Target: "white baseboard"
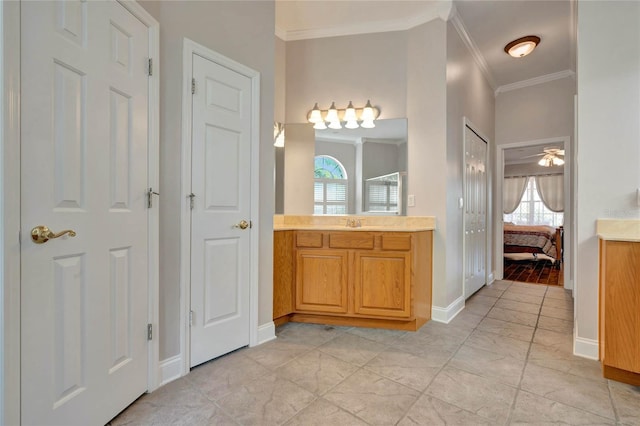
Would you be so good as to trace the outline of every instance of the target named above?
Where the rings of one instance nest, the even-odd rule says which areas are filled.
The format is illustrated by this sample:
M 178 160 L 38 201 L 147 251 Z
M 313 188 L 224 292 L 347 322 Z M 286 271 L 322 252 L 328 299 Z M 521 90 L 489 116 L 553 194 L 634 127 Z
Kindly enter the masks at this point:
M 258 326 L 257 341 L 256 345 L 259 345 L 275 339 L 276 338 L 275 331 L 275 326 L 272 320 L 271 322 Z
M 448 306 L 444 308 L 436 306 L 432 306 L 432 320 L 434 321 L 448 324 L 459 312 L 463 310 L 465 305 L 465 301 L 464 296 L 461 296 L 458 298 Z
M 495 271 L 489 274 L 487 281 L 487 285 L 491 285 L 495 280 Z
M 574 355 L 593 360 L 599 360 L 599 342 L 596 340 L 585 338 L 577 337 L 577 335 L 574 339 L 574 350 L 573 348 Z
M 159 365 L 160 367 L 160 386 L 164 385 L 182 376 L 182 359 L 180 355 L 177 355 L 161 361 Z

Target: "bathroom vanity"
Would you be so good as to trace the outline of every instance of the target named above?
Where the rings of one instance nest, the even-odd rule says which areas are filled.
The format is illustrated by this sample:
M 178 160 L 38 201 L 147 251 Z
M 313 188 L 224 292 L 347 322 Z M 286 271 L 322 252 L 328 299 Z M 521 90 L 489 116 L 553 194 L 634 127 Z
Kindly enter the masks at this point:
M 364 217 L 355 219 L 349 216 L 287 216 L 274 217 L 274 297 L 273 316 L 277 325 L 290 321 L 352 326 L 376 327 L 405 330 L 417 330 L 431 318 L 432 254 L 434 219 L 429 217 Z
M 597 227 L 600 245 L 599 335 L 600 357 L 604 377 L 638 386 L 640 386 L 640 220 L 610 220 L 598 220 Z

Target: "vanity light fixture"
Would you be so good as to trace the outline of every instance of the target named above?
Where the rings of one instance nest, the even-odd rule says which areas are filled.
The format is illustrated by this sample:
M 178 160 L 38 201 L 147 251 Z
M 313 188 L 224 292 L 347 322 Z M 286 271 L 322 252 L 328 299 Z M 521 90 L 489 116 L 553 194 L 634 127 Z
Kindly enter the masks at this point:
M 531 53 L 536 47 L 540 42 L 540 37 L 533 35 L 529 35 L 515 40 L 509 43 L 504 47 L 504 51 L 511 56 L 515 58 L 520 58 L 525 56 Z
M 364 108 L 355 108 L 351 100 L 345 109 L 337 109 L 334 101 L 328 110 L 320 110 L 316 102 L 314 106 L 307 116 L 309 122 L 313 124 L 314 129 L 326 129 L 327 127 L 333 129 L 342 129 L 342 122 L 345 122 L 344 127 L 348 129 L 355 129 L 359 127 L 366 128 L 375 128 L 374 122 L 379 116 L 380 112 L 378 108 L 372 106 L 369 100 Z
M 276 147 L 280 147 L 280 148 L 284 147 L 284 143 L 285 133 L 284 124 L 280 122 L 274 122 L 274 146 Z

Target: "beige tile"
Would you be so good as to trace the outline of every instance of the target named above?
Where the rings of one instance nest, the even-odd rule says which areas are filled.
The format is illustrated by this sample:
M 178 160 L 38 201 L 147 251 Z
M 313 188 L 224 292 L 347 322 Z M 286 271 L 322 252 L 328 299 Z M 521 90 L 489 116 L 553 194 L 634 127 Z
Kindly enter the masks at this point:
M 527 294 L 528 293 L 512 292 L 507 291 L 502 295 L 502 299 L 506 299 L 515 301 L 520 302 L 538 305 L 542 304 L 543 300 L 543 296 L 538 296 Z
M 484 418 L 428 395 L 423 395 L 418 400 L 411 408 L 402 420 L 398 424 L 398 426 L 423 426 L 427 425 L 431 426 L 460 425 L 471 425 L 478 426 L 485 425 L 489 426 L 495 424 L 490 420 Z
M 530 284 L 515 282 L 506 290 L 509 292 L 515 292 L 527 294 L 535 296 L 544 296 L 547 290 L 547 286 L 544 285 Z
M 333 425 L 356 426 L 368 426 L 365 422 L 342 409 L 321 398 L 319 398 L 308 406 L 286 423 L 286 426 L 320 426 Z
M 400 339 L 393 345 L 392 350 L 404 352 L 423 358 L 431 367 L 442 367 L 453 355 L 461 343 L 448 344 L 443 346 L 435 343 L 442 340 L 437 338 L 435 339 L 423 335 L 418 338 L 406 339 Z
M 612 425 L 616 422 L 578 409 L 525 391 L 520 391 L 517 397 L 515 408 L 511 417 L 510 425 L 526 425 L 533 424 L 537 425 L 546 424 L 594 425 Z
M 545 297 L 543 303 L 543 308 L 545 306 L 554 308 L 563 309 L 571 311 L 574 309 L 574 303 L 573 299 L 558 299 L 547 297 Z
M 194 407 L 187 407 L 159 406 L 146 402 L 137 402 L 109 423 L 110 426 L 122 426 L 129 425 L 133 426 L 148 425 L 178 425 L 182 426 L 203 425 L 238 426 L 238 423 L 228 416 L 217 406 L 212 402 L 208 402 L 206 405 Z
M 513 310 L 518 312 L 527 313 L 538 315 L 540 308 L 540 304 L 534 304 L 519 302 L 502 298 L 496 302 L 495 307 L 500 307 L 498 308 Z
M 314 401 L 315 396 L 297 385 L 287 380 L 280 378 L 273 373 L 243 386 L 238 390 L 220 399 L 218 403 L 226 412 L 243 425 L 267 425 L 283 423 Z
M 296 357 L 312 349 L 314 347 L 312 346 L 300 344 L 285 340 L 276 339 L 276 340 L 251 348 L 247 349 L 244 353 L 246 356 L 271 369 L 274 369 Z
M 544 316 L 540 316 L 538 323 L 538 328 L 549 330 L 561 333 L 571 333 L 573 330 L 573 321 L 571 321 L 549 317 Z
M 485 316 L 491 309 L 493 305 L 491 305 L 480 303 L 466 303 L 465 306 L 465 310 L 476 315 L 483 316 Z
M 485 286 L 482 288 L 476 293 L 477 295 L 493 297 L 498 298 L 504 293 L 505 289 L 496 287 L 495 288 L 493 284 L 489 286 Z
M 370 328 L 354 327 L 348 330 L 348 334 L 349 333 L 374 341 L 386 344 L 391 344 L 399 338 L 406 334 L 408 332 L 397 330 L 393 330 L 377 328 Z
M 516 394 L 516 389 L 493 380 L 450 367 L 446 367 L 438 375 L 427 389 L 426 394 L 476 414 L 492 421 L 496 424 L 504 424 L 508 416 L 510 407 Z
M 547 346 L 535 343 L 531 347 L 528 360 L 529 363 L 548 368 L 594 380 L 604 381 L 601 371 L 601 366 L 599 362 L 575 356 L 564 348 L 560 347 Z
M 355 372 L 359 367 L 338 359 L 328 354 L 317 350 L 314 350 L 296 358 L 280 367 L 276 371 L 279 376 L 287 379 L 297 384 L 305 389 L 318 395 L 321 395 Z
M 609 381 L 609 387 L 612 399 L 618 415 L 620 423 L 626 425 L 640 425 L 640 387 L 630 385 L 623 383 L 613 381 Z
M 276 334 L 279 341 L 286 342 L 292 342 L 298 344 L 312 346 L 318 346 L 332 339 L 342 333 L 345 330 L 329 325 L 292 323 L 288 323 L 279 327 L 278 326 Z
M 512 281 L 499 280 L 495 280 L 492 284 L 488 285 L 487 287 L 493 288 L 501 290 L 505 290 L 509 288 L 513 283 Z
M 475 329 L 485 316 L 475 314 L 470 312 L 465 309 L 456 315 L 454 319 L 449 322 L 448 326 L 470 329 Z
M 528 326 L 487 317 L 483 319 L 481 323 L 478 325 L 477 329 L 482 331 L 489 332 L 516 339 L 528 342 L 530 342 L 533 337 L 534 327 Z
M 448 366 L 460 369 L 475 374 L 499 381 L 507 385 L 518 386 L 525 364 L 525 360 L 479 349 L 464 344 L 457 352 L 448 364 Z
M 573 354 L 573 336 L 572 332 L 559 332 L 538 328 L 535 331 L 533 342 L 539 344 L 553 347 L 567 354 Z
M 327 393 L 324 398 L 333 404 L 337 405 L 362 419 L 368 423 L 376 425 L 384 425 L 395 424 L 406 412 L 417 399 L 420 394 L 416 391 L 366 370 L 360 370 Z
M 535 326 L 539 317 L 535 314 L 532 314 L 494 307 L 487 315 L 488 317 L 505 321 L 512 322 L 529 326 Z
M 466 301 L 466 305 L 471 304 L 475 304 L 475 303 L 487 305 L 492 306 L 498 299 L 498 297 L 483 295 L 476 293 L 476 294 L 472 296 Z
M 268 374 L 270 370 L 259 363 L 245 356 L 250 351 L 242 351 L 229 354 L 194 368 L 186 377 L 188 381 L 208 398 L 212 400 L 216 400 L 240 387 L 242 385 L 261 376 Z
M 321 351 L 347 362 L 360 366 L 372 359 L 378 354 L 388 347 L 383 344 L 348 333 L 345 333 L 317 348 Z
M 418 356 L 405 352 L 390 348 L 367 363 L 364 368 L 377 374 L 421 392 L 425 389 L 433 378 L 441 368 L 442 364 L 424 356 Z
M 529 348 L 529 344 L 530 343 L 508 337 L 486 332 L 480 330 L 476 330 L 472 334 L 466 341 L 465 344 L 470 347 L 508 356 L 523 360 L 525 359 Z
M 522 389 L 546 398 L 610 419 L 615 419 L 606 382 L 592 380 L 529 363 L 526 367 L 524 376 L 521 385 Z
M 547 293 L 546 292 L 546 297 L 550 298 L 566 300 L 573 300 L 571 290 L 565 290 L 564 288 L 560 287 L 549 287 Z
M 569 321 L 573 321 L 573 311 L 569 310 L 561 309 L 543 305 L 541 310 L 540 315 L 543 316 L 561 319 Z

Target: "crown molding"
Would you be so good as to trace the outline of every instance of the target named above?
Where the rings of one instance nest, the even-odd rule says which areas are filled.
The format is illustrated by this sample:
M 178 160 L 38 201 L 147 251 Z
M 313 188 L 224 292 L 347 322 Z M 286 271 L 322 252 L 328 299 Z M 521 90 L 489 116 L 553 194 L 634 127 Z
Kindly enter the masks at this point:
M 498 87 L 495 91 L 495 96 L 501 93 L 520 89 L 545 83 L 552 81 L 569 77 L 575 77 L 575 72 L 571 70 L 564 70 L 559 72 L 548 74 L 525 80 L 520 81 Z
M 478 66 L 492 89 L 496 90 L 496 84 L 492 74 L 486 61 L 476 44 L 468 32 L 461 18 L 454 8 L 450 20 Z
M 377 33 L 399 31 L 404 31 L 439 18 L 446 15 L 448 9 L 439 3 L 432 4 L 424 12 L 405 18 L 372 22 L 348 24 L 331 28 L 293 30 L 289 31 L 276 27 L 276 35 L 284 41 L 292 41 L 321 38 Z M 450 0 L 443 3 L 451 3 Z
M 277 26 L 275 26 L 275 36 L 279 38 L 284 41 L 287 41 L 287 31 Z

